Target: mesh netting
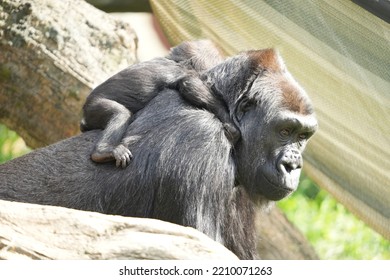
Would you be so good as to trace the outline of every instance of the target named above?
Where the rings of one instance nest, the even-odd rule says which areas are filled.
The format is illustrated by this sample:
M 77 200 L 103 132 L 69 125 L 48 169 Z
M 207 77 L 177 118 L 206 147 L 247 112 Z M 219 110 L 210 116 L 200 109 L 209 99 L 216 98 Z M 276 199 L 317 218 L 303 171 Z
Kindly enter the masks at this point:
M 384 236 L 390 239 L 390 99 L 390 25 L 351 2 L 343 0 L 329 1 L 313 0 L 309 1 L 299 0 L 284 1 L 280 0 L 245 0 L 241 1 L 229 0 L 151 0 L 152 8 L 171 44 L 175 45 L 183 41 L 201 38 L 208 38 L 214 41 L 228 54 L 234 54 L 242 50 L 275 47 L 281 52 L 290 71 L 304 87 L 310 96 L 315 106 L 320 128 L 307 147 L 305 154 L 305 170 L 311 178 L 334 195 L 343 204 Z

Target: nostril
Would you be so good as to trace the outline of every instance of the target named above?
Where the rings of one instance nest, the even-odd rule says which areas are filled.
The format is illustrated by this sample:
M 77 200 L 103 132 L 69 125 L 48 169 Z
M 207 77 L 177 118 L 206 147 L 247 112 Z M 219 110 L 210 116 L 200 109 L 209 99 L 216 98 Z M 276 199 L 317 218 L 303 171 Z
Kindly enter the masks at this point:
M 292 173 L 290 172 L 294 169 L 296 168 L 294 168 L 288 163 L 284 163 L 282 164 L 287 173 Z
M 286 161 L 282 162 L 280 166 L 281 166 L 280 170 L 287 172 L 285 173 L 290 173 L 295 170 L 301 168 L 301 164 L 297 163 L 299 162 L 293 162 Z

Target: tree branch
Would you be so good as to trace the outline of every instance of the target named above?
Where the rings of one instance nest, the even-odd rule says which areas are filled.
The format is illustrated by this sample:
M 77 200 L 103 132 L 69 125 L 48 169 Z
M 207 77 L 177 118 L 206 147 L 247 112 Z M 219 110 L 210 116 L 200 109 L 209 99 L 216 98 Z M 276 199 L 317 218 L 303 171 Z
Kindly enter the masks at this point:
M 0 0 L 0 121 L 18 132 L 25 140 L 29 146 L 34 148 L 43 146 L 78 133 L 81 114 L 81 106 L 93 86 L 107 78 L 112 74 L 135 62 L 136 38 L 135 34 L 128 24 L 116 20 L 83 1 L 66 1 L 44 0 L 39 1 L 23 0 Z

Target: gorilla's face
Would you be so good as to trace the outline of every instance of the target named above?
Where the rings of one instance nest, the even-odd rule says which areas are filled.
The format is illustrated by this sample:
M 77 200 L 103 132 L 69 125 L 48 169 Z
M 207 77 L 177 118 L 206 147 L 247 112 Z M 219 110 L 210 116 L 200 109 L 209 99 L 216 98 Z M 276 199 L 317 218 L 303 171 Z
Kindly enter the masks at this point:
M 296 189 L 298 185 L 301 169 L 303 164 L 302 153 L 308 140 L 314 133 L 316 126 L 316 120 L 313 115 L 303 116 L 283 111 L 276 115 L 275 118 L 266 124 L 260 122 L 256 125 L 250 120 L 250 125 L 245 124 L 242 133 L 242 139 L 237 148 L 238 171 L 239 181 L 248 191 L 256 201 L 256 196 L 261 195 L 270 200 L 279 200 L 288 195 Z M 255 128 L 249 130 L 249 127 Z
M 313 135 L 317 128 L 317 122 L 310 102 L 305 93 L 286 71 L 279 73 L 266 73 L 254 81 L 248 94 L 242 96 L 237 103 L 237 124 L 241 130 L 242 138 L 236 148 L 238 179 L 239 183 L 244 186 L 254 201 L 258 201 L 259 198 L 264 197 L 270 200 L 279 200 L 287 196 L 297 188 L 303 163 L 302 154 L 309 138 Z

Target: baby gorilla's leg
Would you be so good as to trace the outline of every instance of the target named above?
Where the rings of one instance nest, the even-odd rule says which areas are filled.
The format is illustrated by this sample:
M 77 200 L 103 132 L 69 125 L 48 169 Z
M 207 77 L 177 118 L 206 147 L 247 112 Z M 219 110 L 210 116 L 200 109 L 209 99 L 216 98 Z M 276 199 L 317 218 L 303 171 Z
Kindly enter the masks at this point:
M 96 100 L 89 111 L 93 111 L 93 116 L 92 127 L 99 128 L 103 128 L 102 135 L 98 141 L 91 155 L 92 160 L 99 163 L 111 161 L 115 160 L 117 166 L 126 167 L 130 162 L 132 158 L 132 154 L 128 148 L 120 143 L 125 132 L 130 122 L 132 113 L 127 108 L 115 101 L 104 99 Z M 98 127 L 96 123 L 99 119 L 107 124 L 104 126 Z M 84 119 L 88 121 L 88 117 Z

